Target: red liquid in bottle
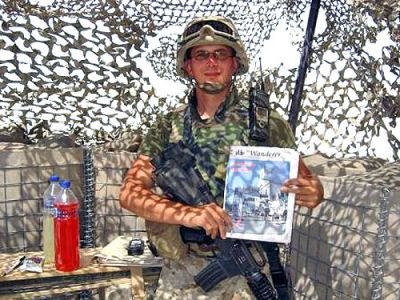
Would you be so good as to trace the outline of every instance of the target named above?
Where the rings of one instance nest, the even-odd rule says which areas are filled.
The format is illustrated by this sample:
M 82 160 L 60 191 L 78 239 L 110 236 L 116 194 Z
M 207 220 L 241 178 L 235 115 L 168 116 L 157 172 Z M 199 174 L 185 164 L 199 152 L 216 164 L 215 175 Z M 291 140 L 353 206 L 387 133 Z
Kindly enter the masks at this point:
M 55 264 L 56 270 L 64 271 L 68 272 L 73 271 L 79 268 L 79 226 L 78 203 L 55 203 L 56 213 L 57 218 L 54 218 L 55 249 Z

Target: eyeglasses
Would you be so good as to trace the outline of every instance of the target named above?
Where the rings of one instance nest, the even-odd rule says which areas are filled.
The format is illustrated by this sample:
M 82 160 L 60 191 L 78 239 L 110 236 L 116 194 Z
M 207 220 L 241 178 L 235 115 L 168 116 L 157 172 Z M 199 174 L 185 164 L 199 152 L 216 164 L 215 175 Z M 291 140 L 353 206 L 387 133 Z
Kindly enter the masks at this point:
M 190 56 L 189 58 L 192 58 L 197 61 L 205 61 L 209 59 L 211 57 L 210 56 L 214 59 L 220 61 L 225 61 L 227 58 L 232 57 L 234 56 L 232 52 L 224 49 L 219 49 L 212 52 L 207 51 L 203 50 L 197 52 Z
M 223 33 L 230 35 L 233 35 L 233 30 L 229 26 L 224 23 L 219 21 L 210 20 L 208 21 L 201 21 L 193 24 L 186 29 L 182 35 L 182 38 L 185 39 L 189 36 L 191 35 L 199 32 L 201 28 L 207 25 L 213 28 L 215 31 Z

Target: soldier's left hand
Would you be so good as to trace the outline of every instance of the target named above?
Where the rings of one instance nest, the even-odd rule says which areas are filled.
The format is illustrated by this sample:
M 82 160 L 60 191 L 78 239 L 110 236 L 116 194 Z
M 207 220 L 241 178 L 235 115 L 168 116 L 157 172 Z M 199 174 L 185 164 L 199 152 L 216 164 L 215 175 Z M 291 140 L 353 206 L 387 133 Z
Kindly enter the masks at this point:
M 286 181 L 281 188 L 281 191 L 285 193 L 296 193 L 296 204 L 302 206 L 313 208 L 322 202 L 324 195 L 324 190 L 322 184 L 317 176 L 312 174 L 305 164 L 301 158 L 299 164 L 299 174 L 298 178 L 293 178 Z

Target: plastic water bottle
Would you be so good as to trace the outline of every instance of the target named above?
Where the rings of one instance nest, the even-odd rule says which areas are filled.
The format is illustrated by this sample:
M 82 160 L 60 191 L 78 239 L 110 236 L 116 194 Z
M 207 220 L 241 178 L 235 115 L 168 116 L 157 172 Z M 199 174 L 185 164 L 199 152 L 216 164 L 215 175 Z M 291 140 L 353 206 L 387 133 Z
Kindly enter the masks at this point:
M 55 264 L 56 270 L 68 272 L 73 271 L 79 268 L 79 211 L 78 213 L 79 204 L 78 200 L 70 188 L 70 181 L 65 180 L 60 182 L 61 190 L 54 201 L 55 213 L 54 221 L 55 251 Z
M 54 175 L 49 178 L 50 183 L 43 195 L 43 229 L 42 233 L 43 243 L 43 249 L 46 263 L 53 263 L 55 255 L 54 246 L 54 223 L 53 219 L 54 215 L 54 201 L 56 196 L 61 190 L 59 183 L 59 177 Z

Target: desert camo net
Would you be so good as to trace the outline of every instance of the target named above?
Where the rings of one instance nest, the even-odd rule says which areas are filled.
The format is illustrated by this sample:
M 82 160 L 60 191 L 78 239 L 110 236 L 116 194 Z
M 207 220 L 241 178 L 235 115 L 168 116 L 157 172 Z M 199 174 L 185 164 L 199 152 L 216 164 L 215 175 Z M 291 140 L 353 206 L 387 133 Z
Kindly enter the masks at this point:
M 0 0 L 0 116 L 2 129 L 16 125 L 24 128 L 32 139 L 38 138 L 31 129 L 37 124 L 44 124 L 53 131 L 76 132 L 82 143 L 88 144 L 114 138 L 124 130 L 146 130 L 159 114 L 181 103 L 190 84 L 177 77 L 175 69 L 176 38 L 185 24 L 194 17 L 205 15 L 224 15 L 233 19 L 242 37 L 254 71 L 264 41 L 269 39 L 272 32 L 282 23 L 298 37 L 295 44 L 300 52 L 310 5 L 310 1 L 257 1 L 237 0 L 233 1 L 131 0 L 46 1 Z M 325 19 L 326 27 L 315 35 L 310 65 L 304 88 L 302 109 L 296 133 L 302 153 L 321 152 L 331 156 L 376 156 L 376 150 L 372 145 L 377 136 L 385 138 L 390 159 L 399 159 L 400 74 L 400 6 L 397 0 L 377 1 L 356 0 L 352 3 L 341 0 L 330 0 L 321 2 L 319 19 Z M 287 117 L 298 68 L 287 69 L 282 63 L 280 66 L 263 70 L 269 81 L 268 89 L 273 106 Z M 378 54 L 367 53 L 364 46 L 375 42 L 383 33 L 386 43 Z M 243 76 L 237 81 L 243 92 L 247 90 L 249 76 Z

